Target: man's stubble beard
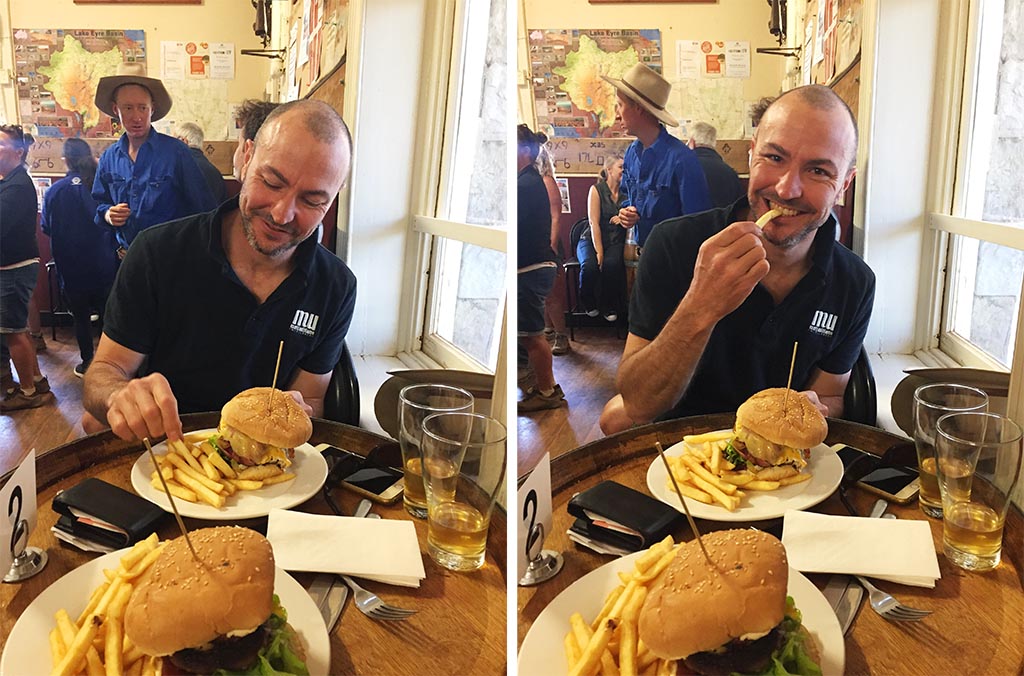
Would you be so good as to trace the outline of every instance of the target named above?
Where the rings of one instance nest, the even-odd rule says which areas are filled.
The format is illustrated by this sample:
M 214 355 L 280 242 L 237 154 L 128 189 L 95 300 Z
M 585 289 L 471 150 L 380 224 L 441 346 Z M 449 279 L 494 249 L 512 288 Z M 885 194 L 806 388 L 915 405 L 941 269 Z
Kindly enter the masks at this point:
M 765 239 L 775 247 L 786 250 L 794 248 L 808 237 L 813 235 L 819 229 L 823 223 L 817 223 L 807 226 L 802 230 L 782 239 L 775 239 L 767 232 L 764 233 Z
M 252 218 L 242 213 L 242 219 L 243 231 L 248 242 L 254 250 L 263 255 L 273 258 L 279 257 L 294 249 L 300 244 L 302 240 L 296 241 L 291 241 L 274 248 L 268 249 L 260 245 L 255 236 L 254 229 L 252 225 Z

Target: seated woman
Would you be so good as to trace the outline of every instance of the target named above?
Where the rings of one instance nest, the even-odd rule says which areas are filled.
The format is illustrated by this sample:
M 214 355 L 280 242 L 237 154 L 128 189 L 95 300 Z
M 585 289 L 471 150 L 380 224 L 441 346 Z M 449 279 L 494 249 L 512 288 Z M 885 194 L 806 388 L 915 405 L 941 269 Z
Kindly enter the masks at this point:
M 581 264 L 579 284 L 580 299 L 589 316 L 594 317 L 601 313 L 608 322 L 616 321 L 625 308 L 625 269 L 623 255 L 627 226 L 620 225 L 618 213 L 622 199 L 625 195 L 620 194 L 620 182 L 622 174 L 623 162 L 621 157 L 615 157 L 601 170 L 601 178 L 590 190 L 588 200 L 588 214 L 590 228 L 583 232 L 577 245 L 577 255 Z

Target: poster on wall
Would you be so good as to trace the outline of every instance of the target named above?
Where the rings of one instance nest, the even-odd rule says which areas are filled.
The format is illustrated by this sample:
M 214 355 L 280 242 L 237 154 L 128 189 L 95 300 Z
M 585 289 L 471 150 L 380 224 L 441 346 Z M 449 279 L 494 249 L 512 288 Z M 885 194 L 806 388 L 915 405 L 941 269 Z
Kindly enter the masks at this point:
M 119 134 L 111 119 L 96 108 L 94 102 L 97 84 L 101 77 L 115 74 L 120 62 L 146 64 L 146 48 L 143 30 L 14 29 L 16 89 L 21 123 L 26 126 L 38 137 L 68 137 L 109 138 Z
M 162 41 L 160 50 L 161 78 L 165 81 L 189 79 L 234 79 L 234 43 L 193 41 Z
M 534 105 L 538 128 L 551 138 L 614 138 L 624 136 L 624 128 L 615 122 L 616 89 L 602 79 L 600 74 L 619 79 L 634 63 L 643 63 L 659 73 L 663 70 L 660 30 L 633 29 L 590 30 L 580 29 L 531 29 L 527 31 Z
M 860 56 L 862 9 L 862 0 L 839 0 L 836 57 L 836 72 L 841 74 Z

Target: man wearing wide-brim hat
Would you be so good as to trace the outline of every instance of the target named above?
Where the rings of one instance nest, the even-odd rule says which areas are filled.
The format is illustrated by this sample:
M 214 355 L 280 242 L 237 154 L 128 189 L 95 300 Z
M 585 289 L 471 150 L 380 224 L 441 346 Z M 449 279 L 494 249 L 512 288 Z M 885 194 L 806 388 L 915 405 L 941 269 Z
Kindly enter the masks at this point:
M 626 197 L 618 216 L 622 227 L 634 227 L 637 244 L 642 247 L 653 226 L 663 220 L 706 210 L 712 207 L 704 174 L 695 153 L 683 142 L 669 134 L 664 125 L 678 126 L 678 122 L 666 109 L 671 89 L 670 83 L 650 68 L 637 62 L 625 72 L 621 79 L 601 76 L 617 89 L 617 119 L 623 123 L 629 133 L 637 137 L 625 152 L 620 190 Z
M 137 234 L 152 225 L 213 209 L 216 204 L 187 146 L 178 139 L 156 132 L 151 123 L 166 116 L 172 105 L 171 97 L 159 79 L 147 77 L 144 64 L 122 62 L 115 75 L 101 78 L 97 86 L 95 105 L 104 113 L 119 121 L 124 130 L 122 137 L 107 149 L 100 158 L 92 194 L 97 203 L 96 223 L 113 227 L 120 246 L 126 250 Z

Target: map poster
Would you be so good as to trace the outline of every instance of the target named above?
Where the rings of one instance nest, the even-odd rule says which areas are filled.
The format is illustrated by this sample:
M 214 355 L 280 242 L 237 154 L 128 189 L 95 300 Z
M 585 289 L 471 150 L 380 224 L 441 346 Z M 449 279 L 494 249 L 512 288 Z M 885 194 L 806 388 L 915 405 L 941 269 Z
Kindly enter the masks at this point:
M 103 138 L 117 135 L 110 118 L 99 111 L 94 104 L 96 87 L 101 77 L 115 74 L 119 64 L 123 62 L 146 63 L 144 30 L 106 30 L 14 29 L 15 63 L 20 118 L 23 125 L 29 126 L 37 137 L 72 137 Z
M 601 79 L 602 75 L 619 79 L 634 63 L 641 62 L 659 73 L 663 70 L 660 30 L 632 29 L 592 30 L 576 29 L 532 29 L 527 31 L 533 96 L 538 128 L 552 138 L 617 138 L 625 133 L 621 125 L 615 123 L 616 88 Z

